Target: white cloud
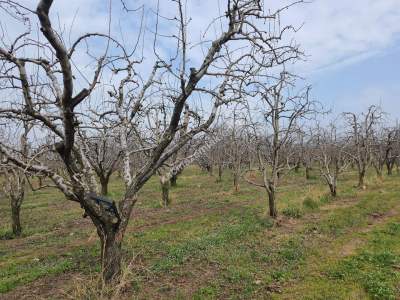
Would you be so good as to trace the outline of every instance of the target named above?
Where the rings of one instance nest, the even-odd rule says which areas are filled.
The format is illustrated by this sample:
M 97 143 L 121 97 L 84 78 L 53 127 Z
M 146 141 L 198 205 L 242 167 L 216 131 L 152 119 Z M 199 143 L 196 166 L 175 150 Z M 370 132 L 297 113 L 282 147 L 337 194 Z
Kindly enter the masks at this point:
M 351 65 L 381 54 L 394 45 L 400 37 L 400 0 L 314 0 L 312 3 L 297 5 L 281 13 L 281 25 L 292 24 L 299 28 L 304 22 L 304 26 L 293 36 L 301 45 L 308 57 L 308 61 L 298 68 L 307 75 Z M 89 0 L 85 1 L 75 0 L 55 0 L 51 13 L 53 23 L 58 27 L 58 21 L 67 32 L 73 23 L 73 33 L 72 40 L 82 33 L 91 32 L 107 32 L 108 9 L 109 1 Z M 201 35 L 211 21 L 225 11 L 226 0 L 187 0 L 186 8 L 191 19 L 189 30 L 189 34 L 193 44 L 201 40 Z M 122 14 L 119 1 L 112 1 L 113 13 L 113 23 L 112 27 L 114 35 L 120 36 L 119 25 L 122 26 L 124 40 L 128 43 L 135 43 L 140 20 L 140 14 Z M 385 106 L 394 105 L 393 91 L 388 93 L 386 89 L 378 86 L 374 88 L 370 87 L 361 92 L 346 99 L 346 101 L 337 100 L 337 104 L 345 108 L 348 103 L 356 103 L 351 107 L 357 109 L 357 104 L 374 103 L 382 97 Z M 140 66 L 139 71 L 150 70 L 153 62 L 152 45 L 153 34 L 150 29 L 146 34 L 145 49 L 145 56 L 150 59 Z M 176 3 L 168 0 L 159 0 L 163 15 L 171 17 L 176 13 Z M 128 6 L 137 8 L 142 4 L 155 9 L 157 4 L 157 0 L 126 0 Z M 292 2 L 292 0 L 264 0 L 266 6 L 272 10 Z M 190 50 L 191 60 L 190 64 L 197 65 L 202 56 L 200 46 Z M 167 40 L 159 51 L 167 56 L 174 47 Z M 209 37 L 213 37 L 219 29 L 220 23 L 216 22 L 208 29 Z M 34 10 L 38 1 L 26 0 L 18 1 Z M 154 24 L 155 13 L 148 11 L 146 15 L 147 25 Z M 177 29 L 170 25 L 161 27 L 162 33 L 170 33 Z M 8 26 L 8 36 L 16 36 L 17 27 Z M 86 64 L 84 60 L 76 63 L 80 65 Z M 164 22 L 163 24 L 172 24 L 172 22 Z M 3 18 L 2 23 L 7 22 Z
M 386 0 L 382 1 L 370 0 L 315 0 L 312 3 L 297 7 L 289 12 L 286 20 L 299 24 L 304 21 L 303 29 L 297 33 L 297 38 L 310 58 L 305 68 L 309 71 L 323 70 L 330 67 L 340 65 L 347 65 L 370 57 L 377 54 L 394 45 L 395 41 L 400 37 L 400 0 Z
M 393 45 L 400 35 L 400 0 L 314 0 L 312 3 L 297 5 L 283 12 L 281 16 L 282 25 L 291 24 L 298 27 L 304 24 L 300 31 L 296 33 L 294 37 L 301 45 L 308 57 L 308 61 L 301 67 L 303 71 L 311 72 L 336 66 L 347 65 L 368 58 L 381 52 Z M 83 2 L 78 0 L 60 1 L 54 1 L 52 12 L 53 22 L 61 21 L 61 28 L 69 29 L 72 23 L 75 36 L 85 32 L 92 31 L 107 32 L 108 1 L 87 0 Z M 188 0 L 186 6 L 190 19 L 190 35 L 194 42 L 200 40 L 200 35 L 206 28 L 207 24 L 225 11 L 226 0 Z M 119 34 L 118 24 L 121 22 L 126 40 L 134 40 L 131 34 L 137 31 L 140 19 L 139 15 L 121 15 L 119 1 L 111 1 L 114 11 L 113 20 L 113 29 L 115 34 Z M 176 2 L 161 0 L 160 5 L 163 14 L 170 17 L 176 13 Z M 125 1 L 131 7 L 138 7 L 142 4 L 155 9 L 157 5 L 157 0 L 148 0 L 144 1 Z M 293 0 L 273 0 L 265 1 L 265 5 L 273 10 L 288 3 Z M 19 2 L 33 9 L 38 1 L 24 0 Z M 170 24 L 170 28 L 164 26 L 160 29 L 165 33 L 169 33 L 175 30 Z M 154 22 L 154 14 L 148 12 L 147 17 L 148 22 Z M 202 54 L 198 51 L 193 51 L 193 61 Z M 210 27 L 211 36 L 220 24 L 216 21 L 216 28 Z M 152 35 L 148 33 L 147 38 L 151 41 Z

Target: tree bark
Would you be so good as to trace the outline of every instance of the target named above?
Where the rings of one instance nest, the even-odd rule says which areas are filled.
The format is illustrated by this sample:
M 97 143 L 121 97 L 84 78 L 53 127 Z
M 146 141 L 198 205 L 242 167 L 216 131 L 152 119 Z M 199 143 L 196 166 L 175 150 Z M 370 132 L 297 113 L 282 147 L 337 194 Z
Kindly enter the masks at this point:
M 297 173 L 298 173 L 300 169 L 300 163 L 296 163 L 294 170 L 296 174 Z
M 237 173 L 234 173 L 233 178 L 233 182 L 235 190 L 235 192 L 238 192 L 239 190 L 239 177 Z
M 221 165 L 219 165 L 218 168 L 218 177 L 217 182 L 222 182 L 222 177 L 223 169 Z
M 103 195 L 107 195 L 108 193 L 108 187 L 109 181 L 109 177 L 100 177 L 101 190 L 101 194 Z
M 311 175 L 310 174 L 311 168 L 310 167 L 306 167 L 305 170 L 306 179 L 308 180 L 311 179 Z
M 101 260 L 102 276 L 104 284 L 109 284 L 115 281 L 117 281 L 121 273 L 122 245 L 122 239 L 117 239 L 117 230 L 110 228 L 112 229 L 100 230 L 98 228 L 98 233 L 100 237 L 101 247 Z
M 268 192 L 269 211 L 269 213 L 270 217 L 275 218 L 277 218 L 277 214 L 276 201 L 275 193 L 274 189 L 270 189 Z
M 383 170 L 378 168 L 376 170 L 377 176 L 379 180 L 383 180 Z
M 20 205 L 13 203 L 11 205 L 11 210 L 12 228 L 13 234 L 17 237 L 21 236 L 22 229 L 20 221 Z
M 211 166 L 207 166 L 207 168 L 206 168 L 208 173 L 209 173 L 210 176 L 214 175 L 213 174 L 213 167 Z
M 167 207 L 170 205 L 170 199 L 169 194 L 170 184 L 169 180 L 167 180 L 163 177 L 160 178 L 160 179 L 162 194 L 162 206 Z
M 330 193 L 332 197 L 336 197 L 337 195 L 337 189 L 335 184 L 331 183 L 329 185 Z
M 356 187 L 363 189 L 365 189 L 364 179 L 365 177 L 365 171 L 361 171 L 360 173 L 359 171 L 358 186 Z
M 170 183 L 171 187 L 176 187 L 177 185 L 177 175 L 173 175 L 170 180 Z
M 393 175 L 393 168 L 394 164 L 390 163 L 386 163 L 387 169 L 387 175 L 389 176 Z

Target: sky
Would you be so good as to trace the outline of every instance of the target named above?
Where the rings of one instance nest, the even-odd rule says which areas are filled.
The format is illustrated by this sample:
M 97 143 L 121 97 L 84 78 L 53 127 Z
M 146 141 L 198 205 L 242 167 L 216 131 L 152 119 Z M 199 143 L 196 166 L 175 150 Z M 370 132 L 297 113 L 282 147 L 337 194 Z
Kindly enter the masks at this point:
M 335 113 L 346 111 L 362 112 L 371 104 L 380 104 L 385 112 L 389 112 L 392 120 L 400 118 L 400 67 L 400 0 L 313 0 L 306 4 L 297 5 L 281 13 L 281 24 L 291 24 L 300 29 L 292 35 L 306 55 L 306 61 L 296 64 L 295 71 L 313 86 L 313 97 Z M 89 0 L 85 1 L 75 0 L 55 0 L 51 17 L 59 29 L 68 31 L 72 24 L 75 35 L 89 31 L 107 32 L 108 5 L 109 1 Z M 223 13 L 225 0 L 186 0 L 186 9 L 191 18 L 190 27 L 194 42 L 212 18 Z M 124 31 L 122 35 L 125 41 L 135 41 L 141 19 L 139 13 L 134 17 L 128 17 L 116 8 L 121 1 L 110 0 L 112 5 L 113 31 Z M 127 7 L 138 8 L 141 2 L 149 8 L 155 8 L 158 0 L 126 0 Z M 165 15 L 173 15 L 176 9 L 171 0 L 160 0 L 159 4 Z M 265 7 L 272 10 L 289 3 L 291 0 L 264 0 Z M 37 1 L 21 0 L 20 3 L 34 9 Z M 194 63 L 201 56 L 201 52 L 193 50 L 191 57 Z M 152 44 L 151 34 L 146 33 L 144 43 L 148 46 Z M 145 22 L 154 24 L 154 14 L 148 13 Z M 162 26 L 162 32 L 167 33 L 174 31 L 174 27 Z M 169 44 L 161 45 L 160 51 L 168 52 Z
M 344 111 L 362 111 L 372 104 L 380 104 L 386 112 L 390 113 L 392 120 L 400 119 L 400 21 L 400 0 L 394 0 L 335 0 L 315 0 L 311 3 L 303 6 L 299 9 L 300 13 L 290 12 L 304 19 L 304 25 L 300 31 L 298 39 L 309 57 L 304 67 L 305 76 L 312 85 L 314 94 L 316 98 L 337 113 Z

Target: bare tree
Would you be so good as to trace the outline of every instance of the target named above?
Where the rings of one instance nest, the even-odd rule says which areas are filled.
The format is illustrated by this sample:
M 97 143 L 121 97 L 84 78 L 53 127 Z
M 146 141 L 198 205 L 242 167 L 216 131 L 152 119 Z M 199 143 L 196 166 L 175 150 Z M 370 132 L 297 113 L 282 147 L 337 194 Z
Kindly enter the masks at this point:
M 305 176 L 307 180 L 311 179 L 311 172 L 313 168 L 313 164 L 315 160 L 314 155 L 312 149 L 313 138 L 311 134 L 307 137 L 304 133 L 301 138 L 302 152 L 302 163 L 305 169 Z
M 186 107 L 183 120 L 182 127 L 179 131 L 179 135 L 183 135 L 187 132 L 189 124 L 190 118 L 190 112 L 188 107 Z M 186 153 L 183 151 L 188 148 L 186 147 L 176 152 L 172 157 L 172 164 L 176 164 L 177 162 L 183 158 L 184 158 Z M 179 173 L 173 174 L 171 178 L 170 179 L 170 186 L 175 187 L 177 184 L 177 179 L 180 174 L 183 170 L 182 168 Z
M 211 158 L 212 162 L 213 165 L 217 167 L 217 177 L 216 181 L 218 182 L 222 182 L 222 178 L 224 170 L 226 167 L 228 163 L 226 152 L 227 150 L 227 144 L 224 138 L 225 136 L 225 131 L 223 128 L 219 127 L 214 130 L 214 134 L 218 136 L 219 138 L 219 142 L 214 145 L 213 146 L 210 150 L 208 154 Z
M 108 187 L 111 175 L 117 170 L 119 161 L 121 157 L 121 150 L 119 149 L 117 136 L 113 134 L 112 129 L 103 129 L 94 135 L 89 137 L 83 133 L 79 133 L 79 137 L 78 139 L 81 143 L 81 147 L 85 153 L 84 154 L 90 166 L 95 172 L 99 180 L 101 187 L 101 195 L 108 195 Z
M 393 168 L 397 160 L 399 159 L 400 155 L 400 129 L 397 127 L 391 129 L 387 129 L 386 136 L 385 145 L 386 143 L 385 152 L 385 162 L 387 169 L 387 173 L 389 176 L 393 174 Z
M 358 183 L 357 187 L 365 189 L 365 178 L 366 172 L 371 163 L 373 147 L 373 140 L 374 126 L 382 119 L 382 113 L 379 107 L 374 106 L 370 106 L 367 111 L 367 112 L 360 115 L 354 113 L 348 112 L 344 114 L 346 120 L 348 124 L 353 130 L 349 133 L 353 144 L 354 150 L 348 152 L 356 164 L 358 175 Z
M 121 270 L 122 246 L 124 235 L 140 190 L 152 175 L 173 155 L 197 134 L 207 130 L 214 120 L 220 106 L 230 99 L 231 79 L 239 81 L 255 67 L 266 69 L 297 57 L 299 53 L 297 45 L 282 43 L 283 34 L 293 27 L 265 26 L 265 22 L 277 23 L 276 18 L 282 10 L 269 13 L 260 0 L 227 0 L 225 15 L 213 21 L 221 22 L 220 30 L 199 43 L 189 41 L 188 28 L 190 19 L 181 0 L 170 2 L 176 9 L 173 16 L 163 17 L 161 11 L 156 12 L 156 23 L 154 27 L 154 62 L 150 72 L 141 72 L 138 65 L 146 61 L 139 53 L 137 43 L 130 48 L 114 38 L 111 33 L 88 33 L 78 37 L 68 46 L 61 32 L 56 32 L 49 16 L 53 0 L 40 0 L 35 13 L 11 1 L 0 2 L 5 11 L 10 11 L 11 7 L 23 12 L 24 19 L 38 17 L 44 41 L 35 39 L 35 34 L 28 30 L 8 45 L 3 38 L 0 53 L 2 79 L 6 82 L 7 88 L 22 92 L 22 98 L 1 101 L 0 117 L 11 121 L 30 120 L 36 129 L 43 131 L 53 139 L 53 144 L 36 145 L 37 151 L 57 153 L 63 164 L 61 170 L 55 170 L 36 157 L 30 157 L 25 161 L 17 156 L 18 151 L 5 141 L 0 142 L 0 153 L 16 166 L 29 172 L 47 176 L 68 199 L 79 203 L 96 227 L 101 243 L 101 265 L 104 282 L 109 283 L 118 278 Z M 98 191 L 96 173 L 86 154 L 85 141 L 90 134 L 92 121 L 96 117 L 109 124 L 118 131 L 125 188 L 122 198 L 117 201 L 97 196 Z M 188 101 L 195 96 L 207 103 L 207 108 L 196 112 L 203 117 L 176 140 L 176 134 L 182 126 L 182 115 L 185 105 L 189 105 L 191 110 L 195 109 L 195 101 Z M 196 66 L 189 66 L 189 51 L 196 45 L 200 45 L 203 55 Z M 158 41 L 164 38 L 176 45 L 176 51 L 170 51 L 163 56 L 158 50 Z M 73 63 L 76 55 L 85 55 L 90 62 L 91 69 L 81 70 Z M 162 34 L 160 22 L 173 22 L 173 28 L 177 28 L 177 34 Z M 140 168 L 132 168 L 132 154 L 142 152 L 145 158 Z M 136 144 L 129 143 L 130 137 Z M 127 13 L 135 13 L 127 9 Z
M 162 192 L 162 205 L 166 207 L 172 202 L 169 196 L 170 180 L 172 178 L 183 171 L 186 167 L 200 158 L 205 156 L 213 147 L 221 141 L 220 137 L 216 137 L 207 133 L 203 138 L 203 143 L 196 145 L 195 149 L 192 154 L 186 156 L 179 160 L 174 161 L 174 164 L 168 166 L 168 169 L 160 171 L 161 167 L 158 171 L 160 176 L 160 180 Z
M 292 147 L 294 138 L 298 131 L 299 122 L 314 110 L 313 103 L 309 98 L 310 87 L 306 87 L 303 91 L 294 95 L 290 95 L 289 88 L 294 84 L 292 76 L 286 72 L 282 72 L 276 83 L 268 86 L 259 82 L 255 82 L 256 92 L 260 97 L 263 106 L 262 111 L 265 122 L 264 124 L 265 133 L 262 135 L 256 131 L 256 127 L 254 122 L 255 134 L 258 138 L 257 150 L 259 162 L 259 166 L 263 179 L 263 183 L 259 184 L 251 180 L 247 179 L 248 182 L 262 187 L 266 190 L 268 197 L 269 215 L 274 218 L 277 218 L 276 197 L 276 193 L 279 182 L 279 178 L 283 171 L 293 168 L 289 163 L 292 159 L 294 152 Z
M 346 154 L 347 141 L 339 137 L 335 124 L 331 124 L 325 129 L 318 127 L 315 136 L 313 137 L 315 146 L 314 156 L 318 163 L 319 170 L 322 177 L 328 186 L 331 196 L 336 197 L 337 195 L 337 183 L 339 175 L 347 168 L 350 162 Z
M 246 162 L 248 158 L 249 150 L 249 139 L 248 128 L 245 116 L 242 116 L 238 111 L 239 106 L 235 106 L 233 112 L 233 116 L 231 128 L 228 129 L 227 135 L 225 139 L 226 143 L 226 149 L 225 153 L 227 156 L 228 163 L 231 167 L 233 178 L 233 185 L 236 193 L 239 191 L 239 183 L 240 179 L 244 173 L 247 166 Z
M 27 186 L 27 176 L 22 169 L 9 164 L 6 157 L 0 165 L 0 172 L 4 175 L 4 179 L 3 186 L 5 194 L 9 197 L 10 201 L 11 210 L 12 232 L 17 237 L 21 236 L 22 230 L 20 218 L 20 212 L 22 204 L 24 200 Z M 19 143 L 19 157 L 22 161 L 26 161 L 29 155 L 29 146 L 27 138 L 31 127 L 27 122 L 24 122 L 22 132 Z

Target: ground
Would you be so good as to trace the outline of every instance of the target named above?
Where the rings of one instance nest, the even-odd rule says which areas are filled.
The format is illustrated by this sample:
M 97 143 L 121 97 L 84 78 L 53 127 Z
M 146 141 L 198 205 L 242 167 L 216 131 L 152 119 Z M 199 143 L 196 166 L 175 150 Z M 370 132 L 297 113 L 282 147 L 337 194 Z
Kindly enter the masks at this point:
M 166 209 L 159 206 L 161 194 L 158 178 L 152 178 L 142 191 L 127 232 L 124 244 L 124 276 L 122 285 L 113 289 L 115 299 L 400 299 L 400 176 L 396 175 L 379 180 L 371 173 L 368 178 L 367 190 L 354 189 L 357 178 L 355 172 L 347 172 L 339 183 L 337 200 L 329 197 L 327 188 L 315 173 L 314 179 L 306 180 L 302 171 L 285 176 L 278 194 L 278 206 L 281 216 L 276 222 L 266 216 L 267 200 L 265 190 L 241 182 L 240 192 L 234 192 L 231 174 L 227 170 L 220 184 L 216 179 L 192 166 L 179 177 L 177 187 L 171 190 L 172 206 Z M 60 193 L 50 189 L 30 193 L 22 208 L 23 237 L 14 239 L 10 233 L 8 200 L 0 198 L 0 299 L 96 299 L 95 293 L 99 269 L 99 245 L 96 233 L 89 219 L 82 218 L 83 210 L 76 204 L 65 200 Z M 113 178 L 110 197 L 117 200 L 121 193 L 120 180 Z

